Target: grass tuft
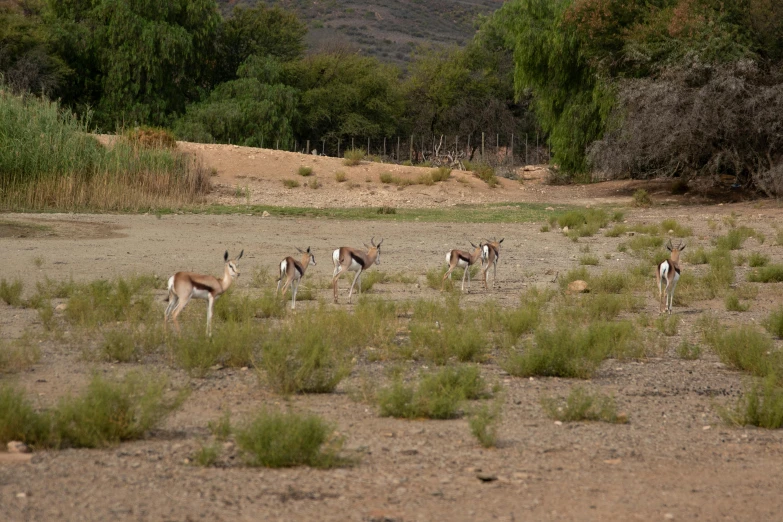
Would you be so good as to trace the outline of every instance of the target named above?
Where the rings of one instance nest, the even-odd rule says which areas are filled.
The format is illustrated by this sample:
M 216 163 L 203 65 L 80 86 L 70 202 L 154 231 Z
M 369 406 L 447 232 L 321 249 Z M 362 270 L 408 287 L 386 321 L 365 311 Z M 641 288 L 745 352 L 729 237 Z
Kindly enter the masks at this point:
M 548 416 L 562 422 L 597 421 L 620 424 L 628 423 L 627 415 L 618 414 L 614 398 L 596 393 L 592 394 L 580 386 L 574 386 L 566 398 L 542 398 L 541 403 Z
M 783 427 L 783 387 L 779 386 L 774 376 L 770 376 L 761 383 L 757 383 L 748 388 L 735 405 L 733 410 L 725 409 L 720 412 L 725 421 L 733 425 L 745 426 L 749 425 L 769 429 L 778 429 Z
M 300 166 L 297 171 L 297 174 L 303 177 L 307 177 L 312 175 L 313 173 L 313 168 L 308 166 Z
M 23 289 L 23 284 L 21 280 L 17 279 L 9 283 L 4 277 L 0 282 L 0 298 L 8 305 L 17 307 L 23 304 L 21 297 Z
M 286 179 L 282 181 L 282 182 L 285 187 L 291 189 L 296 188 L 300 186 L 300 183 L 296 180 L 290 179 Z
M 334 428 L 316 415 L 299 414 L 294 412 L 275 412 L 263 410 L 243 426 L 236 428 L 236 443 L 243 452 L 248 465 L 253 466 L 275 468 L 302 466 L 321 468 L 328 468 L 343 465 L 344 461 L 337 455 L 341 446 L 341 441 L 331 439 Z
M 648 207 L 652 205 L 652 200 L 649 194 L 646 190 L 642 189 L 638 189 L 633 195 L 633 200 L 634 206 L 639 207 Z
M 762 323 L 766 330 L 773 336 L 779 338 L 783 338 L 783 305 L 776 310 L 770 313 L 770 314 Z
M 694 360 L 699 359 L 701 353 L 701 349 L 699 345 L 691 343 L 684 339 L 677 348 L 676 352 L 679 358 L 686 360 Z
M 364 160 L 366 156 L 366 152 L 362 149 L 352 149 L 350 150 L 346 150 L 344 154 L 344 159 L 343 164 L 347 166 L 356 166 L 360 164 L 362 160 Z
M 774 264 L 761 267 L 748 273 L 747 278 L 748 282 L 772 283 L 773 282 L 783 282 L 783 265 L 779 264 Z
M 499 426 L 502 416 L 502 405 L 498 400 L 491 404 L 481 404 L 470 411 L 469 420 L 469 425 L 471 432 L 477 439 L 482 446 L 486 448 L 496 447 L 497 443 L 498 431 Z
M 342 171 L 339 171 L 335 172 L 335 180 L 339 183 L 345 182 L 347 179 L 346 173 Z

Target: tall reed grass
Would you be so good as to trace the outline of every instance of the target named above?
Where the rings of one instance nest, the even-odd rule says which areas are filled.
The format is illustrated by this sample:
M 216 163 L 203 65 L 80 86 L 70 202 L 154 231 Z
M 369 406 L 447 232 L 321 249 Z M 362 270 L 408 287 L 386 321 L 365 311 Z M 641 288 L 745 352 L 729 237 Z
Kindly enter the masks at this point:
M 104 147 L 89 131 L 89 116 L 82 120 L 56 102 L 29 96 L 14 96 L 0 87 L 0 133 L 7 145 L 0 147 L 0 210 L 115 210 L 134 211 L 198 203 L 209 190 L 209 174 L 192 156 L 160 147 L 149 147 L 142 141 L 130 139 L 126 136 L 116 137 L 110 146 Z

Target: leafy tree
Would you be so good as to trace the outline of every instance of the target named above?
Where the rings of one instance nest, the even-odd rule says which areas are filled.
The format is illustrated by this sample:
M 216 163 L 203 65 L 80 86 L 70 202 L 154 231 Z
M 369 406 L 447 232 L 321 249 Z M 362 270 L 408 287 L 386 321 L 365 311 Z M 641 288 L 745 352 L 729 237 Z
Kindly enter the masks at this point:
M 200 142 L 234 143 L 249 146 L 271 146 L 279 141 L 281 147 L 288 147 L 293 141 L 293 122 L 296 112 L 298 96 L 296 90 L 280 83 L 281 65 L 272 57 L 260 58 L 252 55 L 238 70 L 238 79 L 221 84 L 212 91 L 206 100 L 189 106 L 185 115 L 175 123 L 175 132 L 183 139 Z
M 48 46 L 48 34 L 41 20 L 41 2 L 36 0 L 0 2 L 0 73 L 6 86 L 17 92 L 32 92 L 50 95 L 57 89 L 67 71 L 62 61 L 50 53 Z
M 217 58 L 215 80 L 218 83 L 236 78 L 238 67 L 252 55 L 261 56 L 271 56 L 281 61 L 291 61 L 301 58 L 305 49 L 304 38 L 307 31 L 306 25 L 298 20 L 295 14 L 276 7 L 269 8 L 261 3 L 252 8 L 237 7 L 229 18 L 220 25 L 217 41 Z
M 356 136 L 376 138 L 395 135 L 405 106 L 399 84 L 399 71 L 393 66 L 381 64 L 377 60 L 342 51 L 330 53 L 315 54 L 286 66 L 286 83 L 297 88 L 301 93 L 296 133 L 300 139 L 330 139 Z
M 491 22 L 504 34 L 507 43 L 514 51 L 516 96 L 521 97 L 529 90 L 533 96 L 536 114 L 543 129 L 548 133 L 555 163 L 568 172 L 583 172 L 587 170 L 586 147 L 602 135 L 607 117 L 613 103 L 612 89 L 595 74 L 583 51 L 583 46 L 573 26 L 568 24 L 565 15 L 572 0 L 511 0 L 495 13 Z
M 49 12 L 57 50 L 75 72 L 67 92 L 66 101 L 78 105 L 94 105 L 96 109 L 95 121 L 100 125 L 111 127 L 116 123 L 149 123 L 159 125 L 167 123 L 172 113 L 183 112 L 186 102 L 197 98 L 201 88 L 207 85 L 208 70 L 220 17 L 214 0 L 49 0 Z

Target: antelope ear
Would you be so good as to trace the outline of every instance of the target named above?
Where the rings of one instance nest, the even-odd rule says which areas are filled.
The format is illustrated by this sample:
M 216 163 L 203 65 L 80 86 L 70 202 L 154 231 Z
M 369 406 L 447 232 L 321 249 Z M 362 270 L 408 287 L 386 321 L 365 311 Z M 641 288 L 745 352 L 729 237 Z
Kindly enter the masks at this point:
M 228 260 L 228 254 L 229 256 L 227 249 L 224 254 L 224 262 Z
M 245 250 L 242 250 L 239 255 L 236 259 L 237 261 L 242 258 L 244 251 Z
M 306 251 L 307 253 L 311 253 L 311 248 L 309 245 Z
M 671 251 L 670 252 L 672 251 L 672 247 L 670 245 L 666 245 L 667 250 Z

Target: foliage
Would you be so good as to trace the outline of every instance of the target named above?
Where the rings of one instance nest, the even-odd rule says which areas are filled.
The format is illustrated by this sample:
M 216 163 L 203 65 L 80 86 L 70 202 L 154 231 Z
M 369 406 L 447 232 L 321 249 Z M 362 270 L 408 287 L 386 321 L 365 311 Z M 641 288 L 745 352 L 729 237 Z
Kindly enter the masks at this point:
M 555 398 L 542 398 L 541 402 L 544 409 L 550 417 L 563 422 L 588 421 L 598 421 L 622 424 L 629 422 L 624 414 L 618 414 L 614 398 L 599 394 L 591 394 L 581 386 L 574 386 L 567 397 L 563 399 Z
M 481 404 L 471 410 L 469 420 L 469 426 L 473 435 L 475 436 L 482 446 L 486 448 L 495 447 L 497 443 L 497 434 L 500 422 L 502 418 L 502 405 L 498 400 L 491 404 Z
M 307 415 L 290 412 L 278 412 L 263 410 L 243 426 L 235 428 L 237 446 L 244 452 L 248 465 L 275 468 L 299 466 L 303 465 L 312 467 L 325 468 L 338 466 L 343 463 L 337 454 L 340 448 L 340 441 L 330 440 L 334 428 L 315 415 Z
M 271 57 L 260 58 L 252 54 L 238 69 L 236 79 L 220 84 L 202 101 L 188 106 L 186 114 L 174 123 L 175 131 L 183 140 L 211 143 L 228 143 L 258 147 L 264 146 L 288 148 L 294 145 L 293 125 L 297 115 L 298 93 L 294 88 L 284 85 L 281 80 L 282 70 L 281 64 Z
M 762 383 L 755 383 L 745 390 L 743 394 L 737 401 L 733 410 L 727 409 L 721 411 L 721 415 L 728 423 L 743 426 L 756 426 L 768 429 L 778 429 L 783 427 L 783 390 L 773 376 L 764 379 Z
M 8 282 L 4 277 L 0 281 L 0 298 L 7 304 L 11 306 L 22 306 L 22 301 L 21 297 L 23 289 L 23 284 L 20 279 L 16 279 L 12 282 Z
M 5 382 L 0 388 L 0 444 L 4 445 L 10 441 L 20 441 L 33 446 L 49 446 L 51 427 L 49 417 L 45 414 L 37 413 L 22 391 Z
M 748 273 L 747 280 L 751 282 L 760 282 L 764 283 L 777 282 L 783 282 L 783 265 L 779 264 L 774 264 L 766 266 L 756 269 Z
M 778 338 L 783 338 L 783 306 L 770 313 L 770 315 L 764 320 L 763 325 L 770 334 Z

